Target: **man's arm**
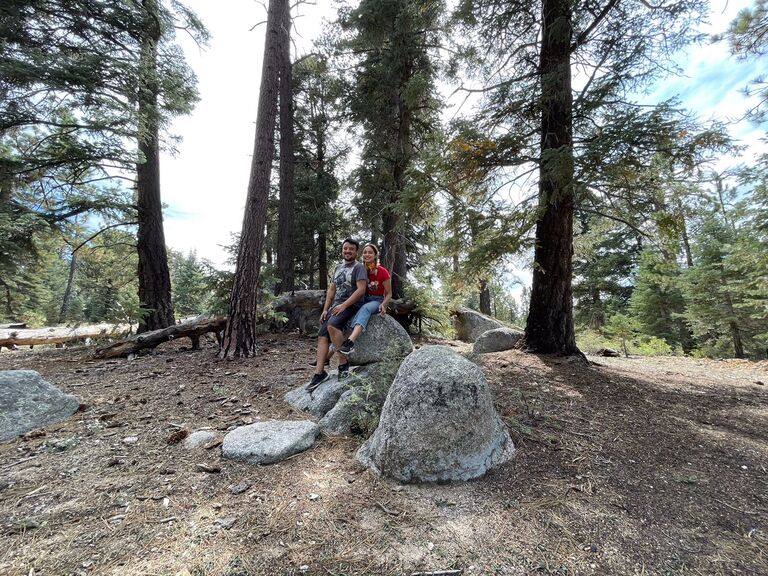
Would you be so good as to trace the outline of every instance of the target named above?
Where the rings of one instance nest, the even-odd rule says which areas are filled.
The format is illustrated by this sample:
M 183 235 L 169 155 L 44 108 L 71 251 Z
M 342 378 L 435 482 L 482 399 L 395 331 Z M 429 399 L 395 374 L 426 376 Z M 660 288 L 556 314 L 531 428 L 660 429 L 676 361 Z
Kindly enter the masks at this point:
M 356 282 L 357 289 L 350 296 L 349 298 L 335 308 L 332 314 L 337 315 L 357 302 L 365 295 L 367 286 L 367 279 L 361 279 Z

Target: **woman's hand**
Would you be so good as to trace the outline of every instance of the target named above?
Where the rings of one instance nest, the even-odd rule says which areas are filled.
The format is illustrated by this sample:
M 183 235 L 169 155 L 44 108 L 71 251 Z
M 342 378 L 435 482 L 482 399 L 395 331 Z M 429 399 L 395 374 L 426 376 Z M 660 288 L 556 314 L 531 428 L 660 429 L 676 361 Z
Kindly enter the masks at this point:
M 379 307 L 379 312 L 381 316 L 385 316 L 387 313 L 387 309 L 386 305 L 382 303 Z

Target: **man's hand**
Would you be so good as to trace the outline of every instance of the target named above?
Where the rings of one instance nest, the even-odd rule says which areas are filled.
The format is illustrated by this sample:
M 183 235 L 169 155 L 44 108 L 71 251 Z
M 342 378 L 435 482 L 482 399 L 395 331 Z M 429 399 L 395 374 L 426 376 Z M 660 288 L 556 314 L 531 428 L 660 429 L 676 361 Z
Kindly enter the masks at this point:
M 337 316 L 343 312 L 346 308 L 344 304 L 340 304 L 332 309 L 332 315 Z
M 328 312 L 327 310 L 323 310 L 323 311 L 320 316 L 320 321 L 322 324 L 326 320 Z

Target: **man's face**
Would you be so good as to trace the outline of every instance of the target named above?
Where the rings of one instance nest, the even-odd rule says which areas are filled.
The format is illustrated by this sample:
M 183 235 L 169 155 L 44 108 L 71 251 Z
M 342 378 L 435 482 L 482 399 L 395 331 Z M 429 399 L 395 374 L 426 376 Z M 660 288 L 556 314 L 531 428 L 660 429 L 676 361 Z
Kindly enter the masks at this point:
M 356 260 L 358 251 L 357 247 L 353 244 L 345 242 L 342 247 L 342 256 L 345 262 L 351 262 Z

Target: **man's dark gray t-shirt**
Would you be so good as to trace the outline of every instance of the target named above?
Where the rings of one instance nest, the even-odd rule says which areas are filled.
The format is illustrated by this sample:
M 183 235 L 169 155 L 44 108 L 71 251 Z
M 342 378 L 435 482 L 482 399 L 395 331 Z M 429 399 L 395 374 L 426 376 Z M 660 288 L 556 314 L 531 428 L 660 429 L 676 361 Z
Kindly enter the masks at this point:
M 332 306 L 336 306 L 342 303 L 352 295 L 357 288 L 356 281 L 363 280 L 367 280 L 367 272 L 362 264 L 355 261 L 351 263 L 342 262 L 337 265 L 333 274 L 333 282 L 336 287 L 336 291 Z M 362 303 L 362 299 L 355 304 L 358 305 Z

